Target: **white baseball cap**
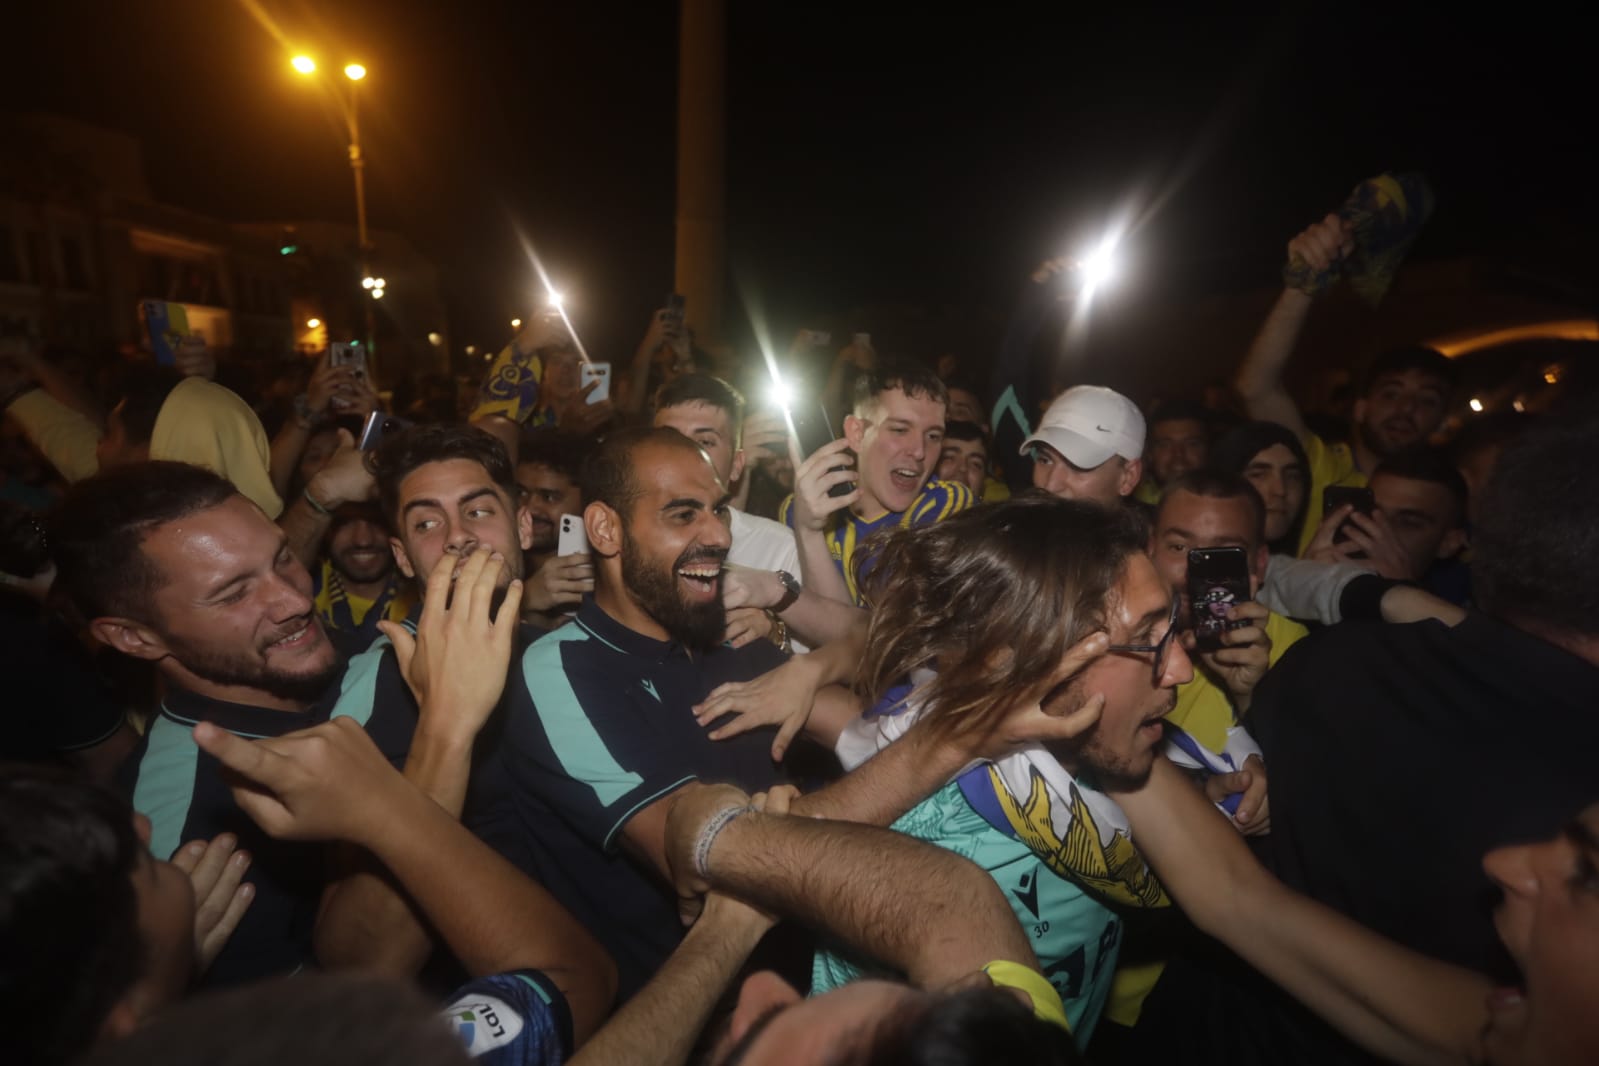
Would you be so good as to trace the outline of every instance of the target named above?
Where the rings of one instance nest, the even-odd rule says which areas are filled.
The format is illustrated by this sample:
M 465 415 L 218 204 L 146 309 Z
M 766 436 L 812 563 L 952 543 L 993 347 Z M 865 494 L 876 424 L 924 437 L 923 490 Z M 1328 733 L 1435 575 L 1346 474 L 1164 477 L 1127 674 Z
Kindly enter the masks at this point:
M 1109 388 L 1083 385 L 1072 388 L 1058 396 L 1046 411 L 1036 432 L 1023 443 L 1020 451 L 1024 456 L 1035 443 L 1047 443 L 1074 465 L 1084 469 L 1095 469 L 1116 454 L 1131 461 L 1142 457 L 1146 432 L 1145 417 L 1131 400 Z

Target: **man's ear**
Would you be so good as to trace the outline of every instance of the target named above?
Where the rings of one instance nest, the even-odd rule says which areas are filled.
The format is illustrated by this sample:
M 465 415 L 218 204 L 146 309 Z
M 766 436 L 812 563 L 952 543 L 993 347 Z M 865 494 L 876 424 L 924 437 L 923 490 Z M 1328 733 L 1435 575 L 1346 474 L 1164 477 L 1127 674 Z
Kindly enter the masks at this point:
M 1469 538 L 1465 530 L 1460 528 L 1456 528 L 1448 531 L 1441 540 L 1435 555 L 1436 559 L 1441 560 L 1451 559 L 1465 549 L 1469 542 Z
M 96 639 L 117 651 L 130 657 L 150 661 L 158 661 L 171 653 L 166 644 L 153 630 L 133 620 L 119 617 L 104 617 L 91 620 L 88 628 Z
M 739 482 L 743 475 L 746 467 L 746 454 L 743 448 L 739 448 L 734 453 L 728 485 L 723 486 L 725 491 L 732 492 L 733 486 Z
M 413 578 L 417 576 L 415 570 L 401 541 L 395 537 L 390 537 L 391 550 L 397 567 L 406 578 Z
M 516 512 L 516 521 L 519 544 L 524 553 L 533 547 L 533 539 L 532 514 L 526 506 L 519 506 Z
M 583 514 L 585 528 L 592 552 L 603 557 L 614 557 L 621 554 L 623 540 L 622 521 L 620 515 L 610 506 L 602 502 L 588 504 Z
M 1258 598 L 1260 588 L 1263 584 L 1270 557 L 1270 547 L 1262 543 L 1256 550 L 1250 566 L 1250 581 L 1252 598 Z
M 1142 459 L 1134 459 L 1126 461 L 1118 486 L 1118 494 L 1125 497 L 1132 494 L 1143 479 L 1144 464 Z
M 844 435 L 851 448 L 859 452 L 863 444 L 864 436 L 868 423 L 854 415 L 854 413 L 846 416 L 843 423 Z
M 1363 423 L 1367 407 L 1367 401 L 1364 396 L 1354 401 L 1351 412 L 1351 419 L 1353 423 L 1358 424 Z

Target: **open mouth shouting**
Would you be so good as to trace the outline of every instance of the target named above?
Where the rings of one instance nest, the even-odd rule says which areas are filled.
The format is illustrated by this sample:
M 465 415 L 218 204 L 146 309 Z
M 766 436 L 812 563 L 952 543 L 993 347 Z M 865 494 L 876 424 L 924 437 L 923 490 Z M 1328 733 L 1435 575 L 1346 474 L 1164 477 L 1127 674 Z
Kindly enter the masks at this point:
M 890 481 L 891 485 L 896 492 L 907 496 L 912 496 L 920 490 L 923 480 L 923 472 L 919 466 L 900 466 L 892 468 L 889 472 Z

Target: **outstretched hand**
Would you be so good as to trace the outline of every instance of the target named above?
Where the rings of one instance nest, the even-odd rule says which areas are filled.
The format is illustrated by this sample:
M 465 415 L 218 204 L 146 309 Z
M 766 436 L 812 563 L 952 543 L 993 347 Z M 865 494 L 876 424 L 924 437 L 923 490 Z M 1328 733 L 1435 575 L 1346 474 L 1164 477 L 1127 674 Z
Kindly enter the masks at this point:
M 234 779 L 231 789 L 236 802 L 270 837 L 292 840 L 342 840 L 364 845 L 394 815 L 395 797 L 413 789 L 387 761 L 362 727 L 349 717 L 340 717 L 312 728 L 273 738 L 247 740 L 206 721 L 195 725 L 193 735 L 198 746 L 219 761 Z
M 523 593 L 520 579 L 511 580 L 495 614 L 490 615 L 500 577 L 507 572 L 502 555 L 481 546 L 457 566 L 453 556 L 443 557 L 430 574 L 415 638 L 401 624 L 385 621 L 378 625 L 394 646 L 401 670 L 421 709 L 419 728 L 435 729 L 456 740 L 470 742 L 480 730 L 500 698 L 506 679 Z

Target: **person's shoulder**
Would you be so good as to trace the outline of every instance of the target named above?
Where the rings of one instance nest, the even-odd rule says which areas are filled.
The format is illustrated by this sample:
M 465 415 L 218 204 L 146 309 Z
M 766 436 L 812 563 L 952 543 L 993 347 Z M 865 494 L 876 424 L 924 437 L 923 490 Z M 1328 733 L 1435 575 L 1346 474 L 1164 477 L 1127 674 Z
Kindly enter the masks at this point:
M 1310 634 L 1309 628 L 1293 619 L 1270 611 L 1264 628 L 1272 643 L 1273 657 L 1280 655 L 1287 647 L 1304 639 Z
M 782 523 L 734 509 L 731 513 L 730 524 L 732 543 L 728 558 L 732 563 L 761 569 L 779 569 L 792 571 L 799 565 L 797 547 L 792 530 Z
M 933 480 L 924 487 L 910 509 L 909 524 L 918 525 L 936 522 L 972 507 L 975 502 L 975 496 L 965 484 L 949 481 Z

